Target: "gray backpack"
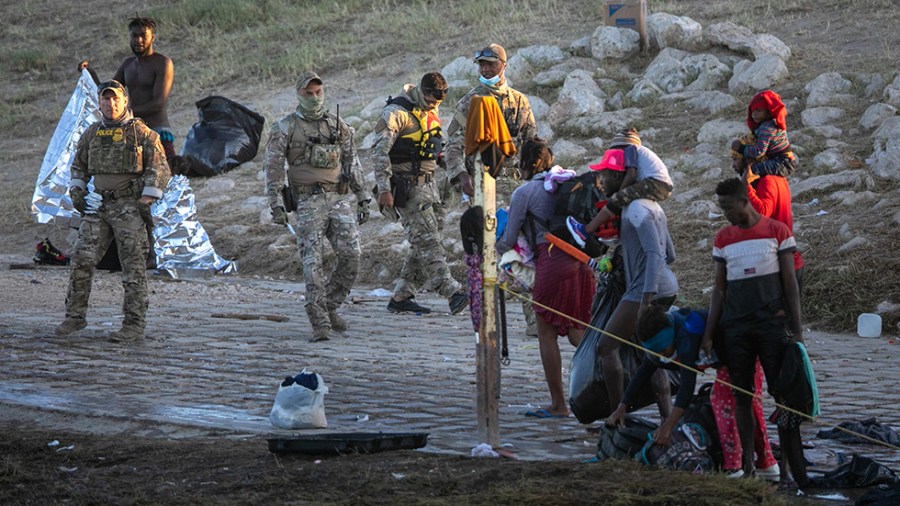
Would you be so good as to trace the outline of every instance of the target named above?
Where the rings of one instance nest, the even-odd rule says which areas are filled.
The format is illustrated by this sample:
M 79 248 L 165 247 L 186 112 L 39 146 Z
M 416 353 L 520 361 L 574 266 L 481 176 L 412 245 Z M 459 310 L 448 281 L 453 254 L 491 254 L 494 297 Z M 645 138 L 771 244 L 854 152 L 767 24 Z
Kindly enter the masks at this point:
M 649 465 L 690 472 L 695 474 L 712 472 L 715 468 L 714 461 L 707 451 L 709 438 L 702 426 L 694 423 L 687 423 L 678 426 L 673 432 L 669 446 L 661 446 L 654 443 L 651 438 L 637 455 L 635 459 Z

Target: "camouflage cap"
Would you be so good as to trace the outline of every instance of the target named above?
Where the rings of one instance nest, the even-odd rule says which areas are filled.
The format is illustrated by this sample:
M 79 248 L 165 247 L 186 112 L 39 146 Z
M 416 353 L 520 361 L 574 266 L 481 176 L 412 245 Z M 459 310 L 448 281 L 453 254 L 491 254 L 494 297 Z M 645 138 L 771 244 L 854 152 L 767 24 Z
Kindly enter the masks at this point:
M 109 80 L 98 85 L 98 97 L 103 95 L 104 91 L 111 90 L 119 96 L 123 98 L 127 96 L 127 91 L 124 85 L 119 82 L 115 80 Z
M 498 44 L 492 44 L 475 53 L 475 62 L 484 61 L 500 61 L 506 64 L 507 56 L 504 48 Z
M 324 84 L 322 80 L 318 75 L 318 74 L 311 70 L 305 70 L 301 75 L 297 82 L 296 88 L 299 90 L 300 89 L 306 88 L 311 81 L 317 81 L 319 85 Z

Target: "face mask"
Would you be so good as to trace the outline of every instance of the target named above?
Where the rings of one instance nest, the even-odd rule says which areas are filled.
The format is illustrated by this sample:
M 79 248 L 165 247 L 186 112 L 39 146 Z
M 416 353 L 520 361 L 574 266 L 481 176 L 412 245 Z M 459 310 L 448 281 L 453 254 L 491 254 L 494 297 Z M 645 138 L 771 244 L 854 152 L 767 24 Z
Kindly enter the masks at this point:
M 298 93 L 298 99 L 299 101 L 297 109 L 300 114 L 306 119 L 313 120 L 321 118 L 324 113 L 324 103 L 325 99 L 324 94 L 319 96 L 303 96 Z
M 434 106 L 430 106 L 426 101 L 423 93 L 420 88 L 416 87 L 412 87 L 408 92 L 409 96 L 418 108 L 422 110 L 430 110 L 434 108 Z
M 495 86 L 499 83 L 501 79 L 499 74 L 489 79 L 488 79 L 482 76 L 479 76 L 479 81 L 483 84 L 487 86 L 491 86 L 491 87 Z

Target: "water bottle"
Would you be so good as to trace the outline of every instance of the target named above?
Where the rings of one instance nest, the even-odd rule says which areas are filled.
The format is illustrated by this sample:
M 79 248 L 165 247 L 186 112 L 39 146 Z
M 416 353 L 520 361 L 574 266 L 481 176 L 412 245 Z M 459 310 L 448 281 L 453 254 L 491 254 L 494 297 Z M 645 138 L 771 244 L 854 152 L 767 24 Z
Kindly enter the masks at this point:
M 711 367 L 716 367 L 720 364 L 717 356 L 715 350 L 712 350 L 708 355 L 705 350 L 701 349 L 699 353 L 698 359 L 695 365 L 698 370 L 703 371 Z

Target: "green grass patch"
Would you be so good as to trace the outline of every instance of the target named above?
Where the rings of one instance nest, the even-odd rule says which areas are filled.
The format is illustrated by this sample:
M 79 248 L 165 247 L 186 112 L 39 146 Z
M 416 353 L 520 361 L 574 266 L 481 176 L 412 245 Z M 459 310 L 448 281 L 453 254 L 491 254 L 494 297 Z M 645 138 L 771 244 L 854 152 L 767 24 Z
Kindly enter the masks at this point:
M 46 71 L 56 64 L 60 56 L 61 52 L 58 46 L 33 43 L 23 48 L 11 51 L 4 59 L 7 63 L 13 72 L 23 72 Z

